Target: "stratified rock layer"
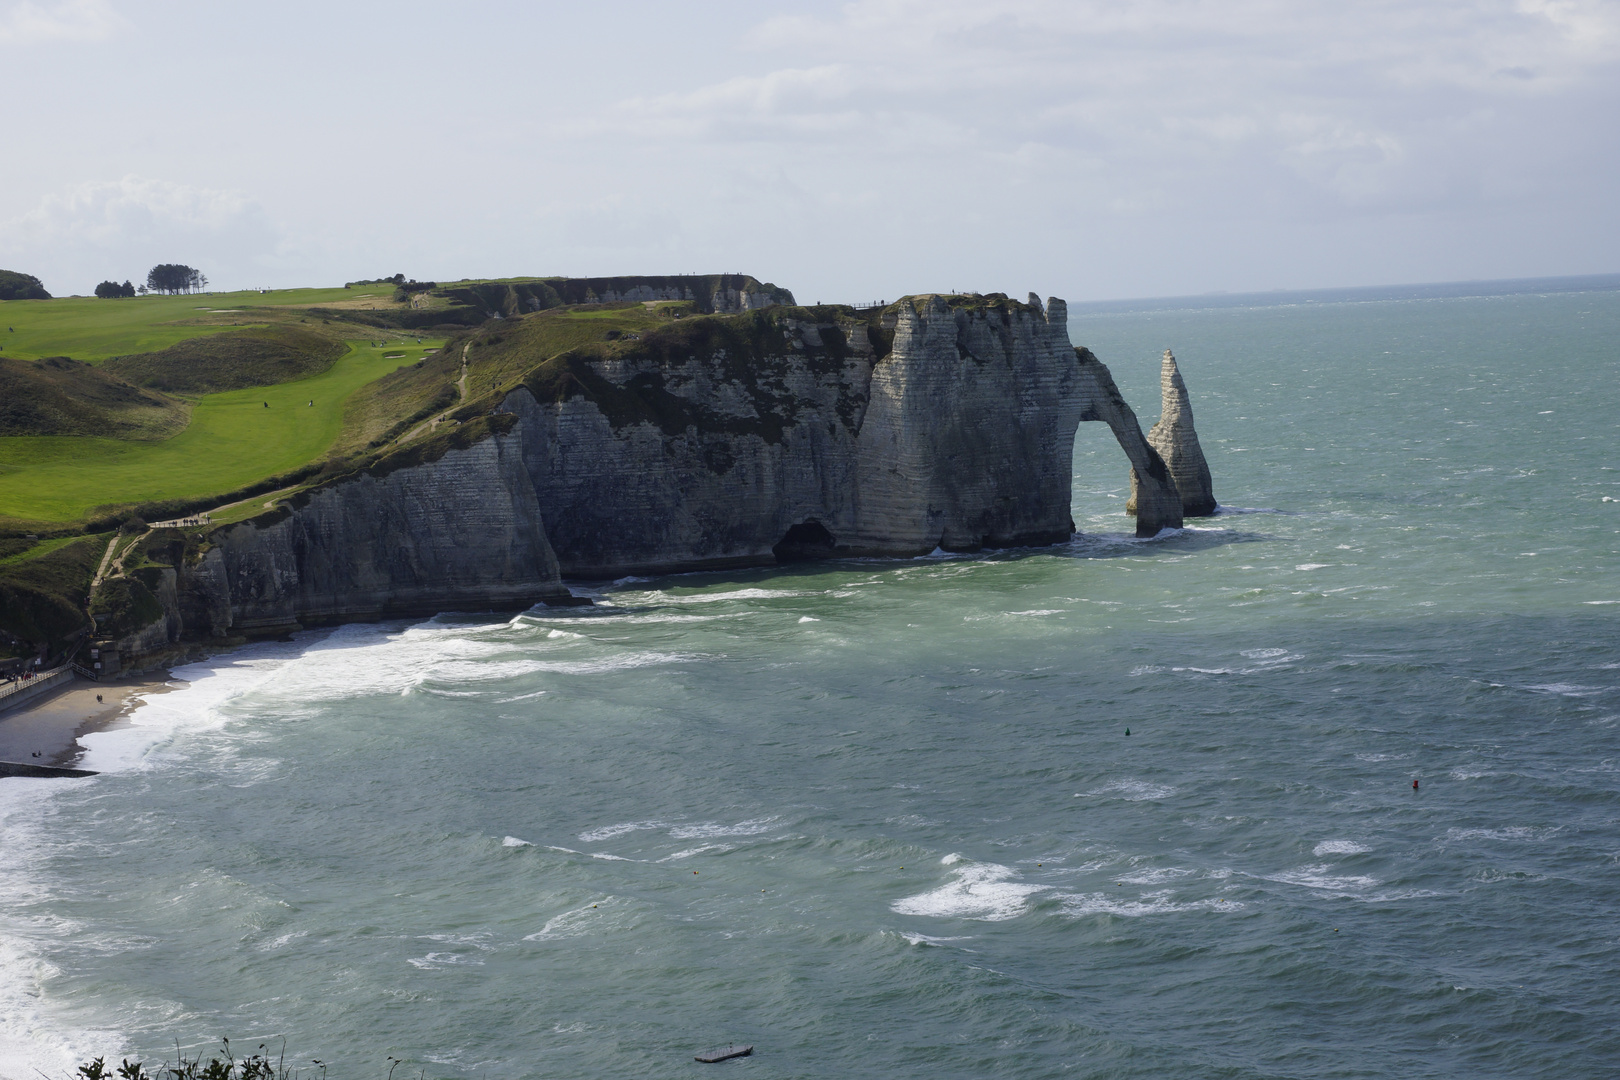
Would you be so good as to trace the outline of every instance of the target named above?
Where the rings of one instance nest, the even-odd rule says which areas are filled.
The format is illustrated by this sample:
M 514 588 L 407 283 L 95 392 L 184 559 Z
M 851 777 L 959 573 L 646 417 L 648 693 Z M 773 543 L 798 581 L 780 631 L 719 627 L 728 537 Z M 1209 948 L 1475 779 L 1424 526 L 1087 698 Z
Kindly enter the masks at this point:
M 1181 524 L 1180 501 L 1103 364 L 1069 344 L 1064 301 L 1023 304 L 1003 298 L 919 296 L 893 304 L 876 324 L 828 309 L 776 309 L 681 329 L 679 337 L 644 341 L 604 354 L 570 353 L 542 365 L 502 406 L 519 417 L 526 461 L 563 575 L 587 577 L 762 564 L 812 555 L 902 555 L 1060 542 L 1074 532 L 1069 510 L 1074 432 L 1081 419 L 1107 421 L 1156 494 L 1136 525 L 1142 536 Z
M 566 595 L 523 462 L 518 436 L 494 434 L 465 448 L 448 450 L 435 460 L 382 473 L 366 472 L 308 493 L 286 511 L 215 530 L 201 562 L 180 570 L 178 609 L 182 625 L 170 627 L 169 638 L 257 635 L 303 626 L 450 611 L 526 607 L 547 598 Z
M 1207 516 L 1216 513 L 1217 504 L 1213 494 L 1211 474 L 1195 432 L 1189 394 L 1171 350 L 1165 350 L 1161 366 L 1161 417 L 1147 435 L 1147 440 L 1163 460 L 1179 493 L 1184 516 Z

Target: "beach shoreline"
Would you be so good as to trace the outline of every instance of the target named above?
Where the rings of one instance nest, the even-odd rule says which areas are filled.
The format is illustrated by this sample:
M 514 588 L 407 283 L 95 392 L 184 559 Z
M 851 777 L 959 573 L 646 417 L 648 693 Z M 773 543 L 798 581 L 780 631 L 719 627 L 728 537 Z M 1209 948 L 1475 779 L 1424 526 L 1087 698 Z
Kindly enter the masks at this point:
M 182 686 L 167 668 L 99 683 L 77 678 L 55 691 L 0 714 L 0 761 L 70 767 L 85 753 L 77 739 L 86 734 L 119 726 L 138 705 L 148 698 Z

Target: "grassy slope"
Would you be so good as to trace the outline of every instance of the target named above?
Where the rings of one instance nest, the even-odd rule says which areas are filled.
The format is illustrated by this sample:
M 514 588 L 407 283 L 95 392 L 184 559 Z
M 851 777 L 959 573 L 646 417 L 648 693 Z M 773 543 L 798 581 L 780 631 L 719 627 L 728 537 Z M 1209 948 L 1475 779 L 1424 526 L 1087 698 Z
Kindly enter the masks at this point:
M 389 299 L 392 287 L 372 286 L 354 288 L 284 290 L 263 294 L 254 291 L 197 295 L 136 297 L 128 299 L 61 298 L 45 301 L 0 301 L 0 355 L 28 360 L 64 354 L 92 364 L 116 355 L 159 351 L 184 340 L 241 325 L 262 325 L 282 314 L 273 310 L 361 299 L 370 295 Z
M 0 436 L 35 435 L 94 435 L 131 439 L 154 440 L 173 436 L 186 426 L 190 406 L 181 400 L 130 385 L 109 375 L 103 368 L 64 358 L 51 358 L 41 361 L 14 360 L 0 355 Z
M 121 356 L 110 359 L 96 369 L 139 386 L 174 394 L 199 395 L 257 386 L 268 386 L 320 374 L 349 350 L 338 336 L 302 324 L 231 330 L 201 338 L 193 338 L 159 352 Z
M 320 376 L 270 387 L 227 392 L 203 397 L 193 411 L 191 424 L 178 436 L 155 444 L 86 437 L 17 437 L 0 439 L 0 513 L 14 518 L 56 522 L 80 519 L 96 506 L 198 496 L 228 491 L 319 458 L 337 437 L 342 426 L 345 401 L 356 389 L 420 357 L 423 346 L 415 346 L 401 358 L 384 359 L 384 352 L 399 353 L 399 345 L 379 348 L 364 342 L 351 342 L 351 352 Z

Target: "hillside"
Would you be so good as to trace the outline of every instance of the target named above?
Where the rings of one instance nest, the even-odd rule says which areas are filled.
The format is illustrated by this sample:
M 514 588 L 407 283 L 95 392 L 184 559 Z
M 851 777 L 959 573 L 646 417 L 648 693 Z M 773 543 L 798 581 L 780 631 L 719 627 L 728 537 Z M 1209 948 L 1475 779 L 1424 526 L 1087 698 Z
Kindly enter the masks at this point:
M 189 419 L 189 407 L 172 397 L 135 386 L 102 369 L 61 356 L 32 362 L 0 357 L 0 436 L 93 436 L 132 440 L 160 440 L 180 433 Z
M 340 337 L 297 326 L 270 327 L 227 331 L 206 337 L 188 339 L 157 352 L 115 357 L 103 363 L 102 370 L 135 385 L 176 394 L 206 394 L 257 386 L 269 386 L 311 377 L 325 371 L 348 350 Z
M 127 577 L 146 556 L 120 551 L 117 569 L 93 597 L 85 567 L 84 543 L 106 552 L 114 526 L 209 511 L 216 522 L 243 519 L 327 479 L 390 460 L 395 469 L 477 439 L 494 396 L 521 383 L 538 364 L 576 349 L 618 349 L 676 326 L 792 300 L 792 294 L 742 274 L 681 277 L 483 280 L 398 287 L 391 281 L 328 289 L 105 299 L 16 300 L 0 308 L 0 585 L 8 589 L 0 629 L 26 641 L 63 641 L 73 608 L 119 626 L 121 605 L 150 606 Z

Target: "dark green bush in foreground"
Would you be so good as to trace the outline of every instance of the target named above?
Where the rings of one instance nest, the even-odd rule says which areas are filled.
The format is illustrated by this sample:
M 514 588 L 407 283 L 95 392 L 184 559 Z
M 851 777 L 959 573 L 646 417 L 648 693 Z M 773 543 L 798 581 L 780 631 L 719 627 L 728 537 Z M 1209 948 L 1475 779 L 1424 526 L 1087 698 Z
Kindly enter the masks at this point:
M 259 1045 L 257 1053 L 236 1059 L 231 1051 L 228 1039 L 223 1039 L 220 1052 L 205 1057 L 201 1050 L 189 1058 L 177 1049 L 175 1062 L 166 1062 L 154 1071 L 148 1071 L 143 1063 L 124 1059 L 120 1065 L 110 1068 L 102 1056 L 79 1066 L 75 1080 L 298 1080 L 299 1071 L 285 1063 L 284 1050 L 272 1060 L 264 1043 Z M 327 1066 L 316 1059 L 305 1074 L 315 1080 L 324 1078 Z M 397 1068 L 397 1059 L 391 1059 Z

